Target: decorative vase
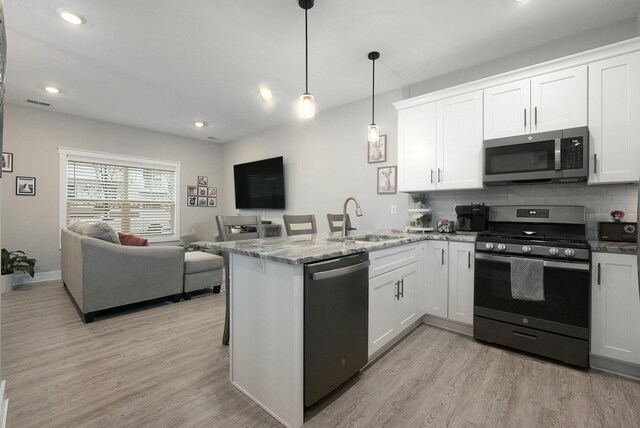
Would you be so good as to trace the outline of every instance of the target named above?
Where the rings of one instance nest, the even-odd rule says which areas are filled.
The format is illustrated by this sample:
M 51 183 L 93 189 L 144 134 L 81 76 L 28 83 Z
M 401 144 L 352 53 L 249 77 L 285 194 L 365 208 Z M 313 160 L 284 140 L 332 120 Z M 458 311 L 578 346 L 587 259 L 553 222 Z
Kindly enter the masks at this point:
M 391 184 L 389 176 L 383 175 L 383 186 L 382 184 L 383 190 L 388 191 L 391 189 Z
M 10 274 L 4 274 L 0 276 L 0 292 L 3 293 L 8 292 L 13 290 L 13 280 L 14 274 L 12 273 Z
M 376 147 L 374 151 L 373 151 L 371 156 L 373 160 L 377 160 L 381 159 L 382 155 L 382 153 L 380 149 Z

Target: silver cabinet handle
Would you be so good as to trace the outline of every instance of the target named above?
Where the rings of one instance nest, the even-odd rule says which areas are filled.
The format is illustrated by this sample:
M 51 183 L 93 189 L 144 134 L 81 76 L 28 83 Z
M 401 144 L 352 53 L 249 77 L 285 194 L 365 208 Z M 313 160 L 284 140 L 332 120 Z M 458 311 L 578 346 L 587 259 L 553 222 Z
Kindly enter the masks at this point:
M 537 127 L 538 115 L 538 110 L 537 105 L 534 109 L 535 126 Z
M 432 168 L 430 171 L 430 182 L 433 183 L 434 181 L 434 176 L 433 178 L 434 172 L 434 171 Z
M 399 292 L 400 297 L 404 298 L 404 279 L 401 279 L 399 283 L 401 288 Z
M 471 269 L 471 253 L 469 250 L 468 255 L 468 269 Z
M 370 265 L 370 261 L 367 261 L 354 265 L 322 272 L 317 272 L 312 275 L 313 280 L 320 280 L 334 278 L 340 276 L 346 275 L 366 268 Z
M 601 263 L 598 263 L 597 268 L 597 284 L 600 285 L 601 285 Z
M 441 170 L 442 169 L 438 168 L 438 183 L 441 182 Z
M 400 285 L 399 287 L 400 281 L 397 281 L 393 284 L 395 284 L 394 297 L 397 299 L 395 300 L 399 300 L 400 294 Z
M 444 249 L 441 249 L 441 265 L 445 266 L 444 265 Z
M 527 110 L 528 109 L 524 108 L 524 125 L 525 129 L 527 125 Z
M 594 174 L 597 174 L 597 155 L 598 154 L 594 153 L 594 161 L 593 170 Z

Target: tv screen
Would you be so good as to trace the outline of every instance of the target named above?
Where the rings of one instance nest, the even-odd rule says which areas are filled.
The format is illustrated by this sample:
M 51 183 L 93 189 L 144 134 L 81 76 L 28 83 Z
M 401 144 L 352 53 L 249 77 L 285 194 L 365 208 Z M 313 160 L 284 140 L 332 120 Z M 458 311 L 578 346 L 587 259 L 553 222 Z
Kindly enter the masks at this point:
M 234 165 L 235 198 L 237 209 L 261 209 L 265 208 L 280 209 L 285 209 L 285 197 L 283 163 L 283 157 L 277 157 L 243 164 Z

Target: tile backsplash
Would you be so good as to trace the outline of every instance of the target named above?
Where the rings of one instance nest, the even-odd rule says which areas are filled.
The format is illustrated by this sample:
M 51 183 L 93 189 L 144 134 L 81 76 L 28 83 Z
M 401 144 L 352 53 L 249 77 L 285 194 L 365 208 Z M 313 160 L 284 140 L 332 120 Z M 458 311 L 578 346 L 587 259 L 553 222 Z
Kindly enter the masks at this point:
M 586 207 L 587 217 L 587 235 L 590 239 L 597 235 L 597 223 L 601 221 L 610 221 L 610 211 L 615 210 L 621 210 L 626 213 L 624 221 L 637 222 L 637 208 L 638 186 L 634 184 L 607 185 L 589 186 L 584 183 L 573 183 L 569 184 L 553 183 L 541 185 L 518 185 L 494 187 L 478 190 L 426 192 L 426 207 L 432 209 L 432 227 L 438 218 L 456 219 L 454 207 L 461 204 L 468 204 L 472 202 L 485 202 L 488 206 L 497 205 L 580 205 Z

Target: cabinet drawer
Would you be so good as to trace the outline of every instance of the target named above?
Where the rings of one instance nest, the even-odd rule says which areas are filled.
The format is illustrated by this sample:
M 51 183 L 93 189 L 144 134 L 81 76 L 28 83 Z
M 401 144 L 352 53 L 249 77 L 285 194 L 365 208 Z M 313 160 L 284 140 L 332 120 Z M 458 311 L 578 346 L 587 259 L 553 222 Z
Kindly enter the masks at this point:
M 369 277 L 372 278 L 393 270 L 418 261 L 418 248 L 417 244 L 413 244 L 409 245 L 403 245 L 383 250 L 375 251 L 370 254 L 370 258 Z

